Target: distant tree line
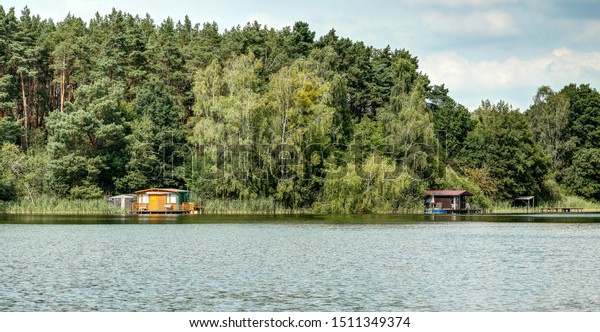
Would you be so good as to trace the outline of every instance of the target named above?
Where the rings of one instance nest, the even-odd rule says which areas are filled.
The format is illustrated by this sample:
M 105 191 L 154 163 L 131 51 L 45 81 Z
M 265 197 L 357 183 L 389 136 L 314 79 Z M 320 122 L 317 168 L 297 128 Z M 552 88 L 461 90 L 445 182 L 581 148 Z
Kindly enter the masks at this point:
M 558 92 L 541 86 L 529 109 L 522 113 L 506 103 L 484 101 L 473 113 L 450 97 L 445 85 L 433 85 L 419 69 L 418 59 L 405 50 L 379 49 L 338 36 L 334 30 L 317 39 L 307 23 L 302 22 L 277 30 L 255 22 L 221 31 L 215 22 L 193 25 L 187 16 L 182 23 L 169 18 L 157 25 L 149 15 L 143 18 L 114 10 L 106 16 L 97 15 L 87 23 L 71 14 L 58 23 L 32 15 L 26 6 L 18 16 L 13 9 L 0 8 L 0 200 L 34 200 L 46 195 L 68 198 L 95 198 L 154 186 L 188 188 L 201 198 L 245 200 L 272 198 L 281 206 L 330 213 L 406 211 L 421 206 L 425 189 L 466 189 L 474 193 L 474 204 L 484 207 L 493 202 L 531 193 L 551 202 L 568 193 L 600 201 L 600 94 L 588 85 L 568 85 Z

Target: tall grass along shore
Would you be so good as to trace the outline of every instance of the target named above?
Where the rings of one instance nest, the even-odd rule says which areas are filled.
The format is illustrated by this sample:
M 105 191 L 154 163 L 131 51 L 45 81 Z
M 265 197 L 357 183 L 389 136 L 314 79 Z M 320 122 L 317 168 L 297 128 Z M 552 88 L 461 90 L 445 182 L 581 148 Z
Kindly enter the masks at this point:
M 600 212 L 600 203 L 592 201 L 576 196 L 566 196 L 556 202 L 546 202 L 536 203 L 536 205 L 527 209 L 526 205 L 517 207 L 513 205 L 512 201 L 503 201 L 495 203 L 491 208 L 489 212 L 492 213 L 524 213 L 522 212 L 538 213 L 542 211 L 542 209 L 555 207 L 570 208 L 582 208 L 584 212 Z
M 0 202 L 0 213 L 17 214 L 32 214 L 36 213 L 45 214 L 117 214 L 127 212 L 110 205 L 106 199 L 73 199 L 59 198 L 51 196 L 42 196 L 32 199 L 21 199 L 16 201 Z
M 69 199 L 50 196 L 42 196 L 32 199 L 22 199 L 14 201 L 0 201 L 0 213 L 13 214 L 119 214 L 132 213 L 129 209 L 123 210 L 109 204 L 106 198 L 96 199 Z M 243 200 L 213 199 L 201 202 L 203 214 L 281 214 L 300 214 L 323 213 L 317 209 L 305 208 L 290 209 L 283 206 L 270 198 Z M 513 206 L 511 201 L 502 201 L 496 203 L 483 213 L 508 213 L 539 212 L 544 208 L 554 207 L 581 208 L 586 212 L 600 212 L 600 203 L 591 201 L 575 196 L 566 196 L 562 200 L 552 203 L 543 202 L 531 208 Z M 372 211 L 371 214 L 409 214 L 422 213 L 421 209 L 413 208 L 401 211 Z

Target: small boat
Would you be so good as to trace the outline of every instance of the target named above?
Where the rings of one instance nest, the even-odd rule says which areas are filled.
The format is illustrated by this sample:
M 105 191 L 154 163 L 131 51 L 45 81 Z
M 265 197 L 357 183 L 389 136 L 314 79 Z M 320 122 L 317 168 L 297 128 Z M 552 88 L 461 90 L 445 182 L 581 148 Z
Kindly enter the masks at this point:
M 441 209 L 425 209 L 424 212 L 426 214 L 447 214 L 448 212 L 447 210 Z

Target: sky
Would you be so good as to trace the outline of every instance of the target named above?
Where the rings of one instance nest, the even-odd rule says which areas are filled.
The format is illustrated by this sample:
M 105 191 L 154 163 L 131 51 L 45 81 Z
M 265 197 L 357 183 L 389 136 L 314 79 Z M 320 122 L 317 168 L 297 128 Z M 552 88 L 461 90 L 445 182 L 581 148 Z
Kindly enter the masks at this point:
M 502 100 L 523 111 L 530 106 L 538 88 L 546 84 L 557 92 L 569 83 L 586 84 L 600 90 L 600 1 L 594 0 L 318 0 L 287 1 L 283 0 L 169 0 L 51 0 L 2 0 L 1 4 L 6 9 L 14 6 L 18 13 L 26 4 L 33 14 L 59 22 L 69 13 L 88 21 L 98 12 L 102 15 L 108 14 L 113 8 L 142 16 L 148 13 L 158 25 L 169 16 L 176 21 L 188 16 L 193 23 L 216 22 L 221 30 L 255 21 L 277 29 L 292 25 L 297 21 L 307 22 L 318 38 L 333 28 L 339 36 L 380 48 L 405 49 L 418 58 L 420 70 L 428 76 L 433 84 L 445 84 L 451 97 L 473 111 L 485 100 L 496 102 Z

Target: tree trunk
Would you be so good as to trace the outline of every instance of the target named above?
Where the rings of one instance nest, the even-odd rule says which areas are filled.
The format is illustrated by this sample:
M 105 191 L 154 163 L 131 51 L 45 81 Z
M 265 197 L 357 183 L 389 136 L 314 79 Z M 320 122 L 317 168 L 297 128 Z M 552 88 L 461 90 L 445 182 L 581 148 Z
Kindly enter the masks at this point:
M 64 104 L 66 85 L 66 54 L 65 52 L 63 59 L 63 66 L 61 76 L 60 97 L 60 112 L 64 112 Z
M 286 157 L 284 153 L 285 147 L 286 138 L 287 124 L 288 119 L 287 114 L 288 107 L 286 102 L 285 104 L 283 113 L 282 126 L 281 142 L 280 161 L 280 177 L 281 179 L 285 178 L 287 172 L 286 171 L 285 158 Z
M 50 85 L 50 112 L 54 110 L 56 106 L 55 95 L 55 85 L 51 80 Z
M 25 82 L 23 72 L 21 72 L 20 75 L 21 86 L 22 98 L 23 107 L 24 127 L 24 132 L 22 136 L 22 148 L 24 151 L 27 150 L 28 142 L 27 143 L 28 131 L 28 126 L 29 118 L 25 88 Z
M 35 113 L 34 120 L 35 120 L 34 125 L 38 129 L 41 125 L 40 105 L 39 94 L 39 77 L 34 80 L 33 90 L 33 94 L 34 98 L 33 103 L 34 101 L 34 108 L 33 108 Z

